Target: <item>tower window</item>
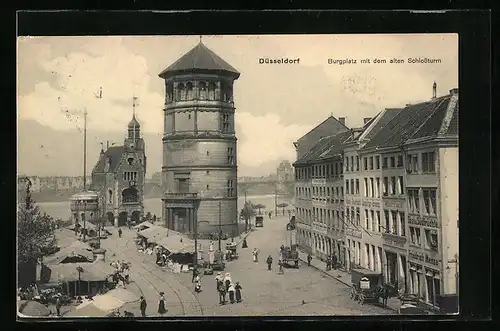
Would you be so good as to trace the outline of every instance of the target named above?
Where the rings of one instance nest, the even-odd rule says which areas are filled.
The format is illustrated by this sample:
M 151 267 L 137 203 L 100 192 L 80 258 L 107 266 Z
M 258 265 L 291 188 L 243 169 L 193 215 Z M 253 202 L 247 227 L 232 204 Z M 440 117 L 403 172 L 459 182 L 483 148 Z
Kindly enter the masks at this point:
M 209 151 L 206 151 L 206 155 L 209 156 L 210 152 L 209 154 Z
M 193 84 L 190 82 L 189 81 L 186 85 L 186 100 L 193 100 L 194 95 L 193 94 Z
M 204 82 L 200 82 L 199 85 L 199 99 L 201 100 L 205 100 L 207 95 L 207 90 L 206 83 Z
M 129 165 L 132 165 L 133 161 L 133 158 L 128 158 L 128 160 L 127 160 Z
M 206 190 L 209 190 L 209 185 L 206 185 Z
M 208 86 L 208 99 L 211 100 L 215 100 L 215 92 L 216 86 L 214 82 L 210 82 Z
M 188 119 L 191 119 L 191 114 L 188 114 Z
M 230 127 L 229 123 L 230 115 L 225 113 L 222 113 L 221 116 L 221 131 L 224 132 L 228 132 L 230 131 Z
M 228 163 L 229 165 L 233 165 L 234 163 L 234 152 L 232 147 L 229 147 L 227 151 Z
M 234 197 L 234 193 L 233 180 L 228 180 L 227 183 L 227 197 Z

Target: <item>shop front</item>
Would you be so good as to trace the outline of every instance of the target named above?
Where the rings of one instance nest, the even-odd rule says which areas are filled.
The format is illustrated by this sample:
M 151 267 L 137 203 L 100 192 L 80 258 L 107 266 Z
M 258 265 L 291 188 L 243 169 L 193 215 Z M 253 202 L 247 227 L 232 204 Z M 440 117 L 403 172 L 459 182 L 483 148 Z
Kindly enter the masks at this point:
M 407 261 L 406 238 L 386 233 L 383 233 L 383 248 L 385 257 L 383 275 L 384 273 L 384 282 L 392 286 L 396 291 L 405 292 L 408 286 L 407 281 Z
M 420 299 L 423 302 L 434 308 L 439 309 L 439 298 L 442 292 L 441 285 L 441 275 L 440 268 L 441 262 L 436 255 L 421 251 L 411 250 L 409 253 L 409 263 L 408 261 L 410 276 L 410 281 L 409 288 L 412 294 L 417 295 Z

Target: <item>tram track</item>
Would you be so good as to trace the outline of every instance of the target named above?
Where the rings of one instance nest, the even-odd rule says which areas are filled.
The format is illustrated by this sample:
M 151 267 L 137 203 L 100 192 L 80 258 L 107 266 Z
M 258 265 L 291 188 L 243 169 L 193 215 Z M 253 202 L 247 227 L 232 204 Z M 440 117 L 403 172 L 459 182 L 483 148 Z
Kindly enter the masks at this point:
M 160 276 L 154 271 L 158 269 L 150 268 L 148 265 L 141 261 L 136 257 L 130 256 L 133 254 L 125 254 L 126 251 L 132 250 L 136 250 L 136 247 L 130 247 L 130 243 L 134 242 L 130 238 L 125 240 L 125 248 L 120 255 L 125 255 L 128 260 L 133 264 L 131 265 L 137 264 L 150 275 L 157 279 L 163 284 L 167 286 L 176 297 L 178 299 L 182 314 L 184 316 L 188 315 L 188 310 L 185 304 L 189 304 L 194 303 L 199 314 L 202 316 L 204 315 L 204 309 L 197 296 L 191 289 L 190 287 L 183 282 L 177 279 L 172 275 L 168 275 L 171 280 L 185 288 L 192 298 L 186 299 L 183 300 L 181 293 L 183 291 L 175 287 Z M 139 275 L 153 287 L 158 293 L 162 291 L 148 278 L 146 274 L 138 270 L 134 270 L 135 273 Z M 116 255 L 116 253 L 111 249 L 110 251 Z M 141 287 L 134 281 L 139 288 Z

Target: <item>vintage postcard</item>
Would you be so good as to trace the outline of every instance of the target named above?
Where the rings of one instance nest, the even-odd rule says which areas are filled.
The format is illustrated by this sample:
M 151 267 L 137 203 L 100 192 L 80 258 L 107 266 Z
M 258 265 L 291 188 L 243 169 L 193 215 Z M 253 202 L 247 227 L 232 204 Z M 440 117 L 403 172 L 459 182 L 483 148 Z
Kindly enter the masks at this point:
M 18 316 L 24 318 L 123 317 L 146 318 L 180 318 L 186 316 L 325 316 L 458 314 L 459 253 L 458 248 L 458 34 L 346 34 L 342 35 L 267 35 L 18 37 Z

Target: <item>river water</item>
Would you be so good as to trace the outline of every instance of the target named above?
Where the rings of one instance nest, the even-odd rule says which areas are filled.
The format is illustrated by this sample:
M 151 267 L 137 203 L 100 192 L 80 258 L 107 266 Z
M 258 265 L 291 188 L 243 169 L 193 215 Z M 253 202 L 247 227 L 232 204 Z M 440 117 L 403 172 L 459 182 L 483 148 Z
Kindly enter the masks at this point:
M 70 203 L 69 201 L 65 202 L 51 202 L 37 203 L 41 210 L 54 218 L 62 218 L 63 220 L 67 220 L 71 218 Z M 247 196 L 247 200 L 248 200 L 255 204 L 261 204 L 265 206 L 267 211 L 272 211 L 274 215 L 275 205 L 275 199 L 274 195 L 260 195 L 258 196 Z M 150 198 L 144 200 L 145 213 L 149 212 L 153 215 L 161 218 L 162 212 L 161 206 L 162 202 L 160 198 Z M 293 209 L 289 199 L 282 198 L 278 198 L 278 203 L 287 203 L 290 205 L 285 209 Z M 243 208 L 245 199 L 243 196 L 238 199 L 238 211 Z

